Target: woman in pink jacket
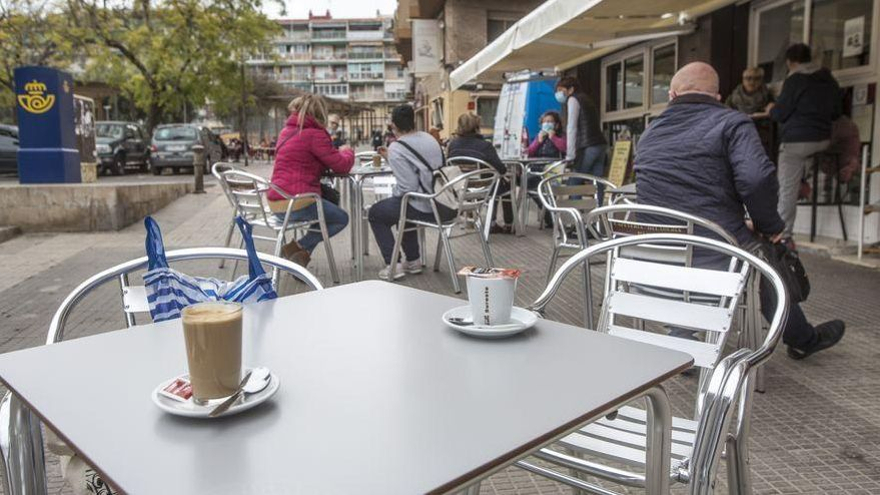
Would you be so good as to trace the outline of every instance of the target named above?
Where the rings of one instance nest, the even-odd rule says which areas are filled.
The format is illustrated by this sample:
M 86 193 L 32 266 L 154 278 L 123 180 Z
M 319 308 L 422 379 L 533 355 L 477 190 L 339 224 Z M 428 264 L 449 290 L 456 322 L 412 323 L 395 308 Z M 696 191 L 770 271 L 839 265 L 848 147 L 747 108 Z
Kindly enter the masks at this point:
M 541 117 L 541 130 L 538 135 L 529 146 L 527 152 L 528 157 L 533 158 L 556 158 L 561 159 L 566 152 L 567 143 L 563 132 L 560 115 L 554 111 L 547 111 Z
M 290 116 L 279 136 L 275 152 L 275 162 L 271 182 L 290 196 L 306 193 L 321 193 L 321 177 L 326 170 L 342 174 L 349 173 L 354 163 L 354 152 L 349 146 L 343 145 L 338 150 L 334 148 L 326 126 L 328 113 L 324 100 L 320 95 L 306 94 L 294 99 L 288 107 Z M 294 240 L 282 247 L 282 256 L 306 267 L 314 249 L 323 240 L 317 223 L 300 240 Z M 329 236 L 334 236 L 346 227 L 349 220 L 348 213 L 323 197 L 321 201 Z M 318 219 L 317 203 L 311 198 L 302 198 L 294 201 L 290 223 Z M 274 190 L 268 193 L 271 210 L 283 220 L 289 202 Z

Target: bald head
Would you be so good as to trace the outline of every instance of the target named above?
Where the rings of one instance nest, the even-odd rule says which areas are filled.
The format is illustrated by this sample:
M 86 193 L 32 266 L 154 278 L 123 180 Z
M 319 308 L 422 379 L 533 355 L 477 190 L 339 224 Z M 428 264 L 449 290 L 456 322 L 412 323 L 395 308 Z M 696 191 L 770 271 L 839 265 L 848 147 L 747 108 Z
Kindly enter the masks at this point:
M 680 95 L 691 93 L 703 94 L 719 98 L 719 76 L 712 66 L 703 62 L 694 62 L 686 65 L 677 72 L 672 79 L 670 87 L 670 97 L 673 98 Z

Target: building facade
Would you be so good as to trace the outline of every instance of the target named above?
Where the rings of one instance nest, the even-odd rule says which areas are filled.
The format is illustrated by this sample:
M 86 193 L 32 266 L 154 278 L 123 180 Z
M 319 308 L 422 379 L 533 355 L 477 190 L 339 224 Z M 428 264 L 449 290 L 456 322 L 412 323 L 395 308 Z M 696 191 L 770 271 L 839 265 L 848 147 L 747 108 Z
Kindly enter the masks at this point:
M 352 142 L 369 140 L 372 131 L 383 129 L 391 108 L 405 101 L 408 95 L 408 74 L 395 47 L 392 30 L 394 20 L 389 16 L 380 16 L 373 18 L 335 19 L 328 13 L 320 16 L 310 14 L 308 19 L 278 19 L 282 32 L 262 56 L 248 61 L 249 69 L 290 89 L 317 93 L 331 99 L 343 118 L 343 126 L 347 136 Z M 263 134 L 277 133 L 279 119 L 274 115 L 261 116 L 273 122 Z
M 479 85 L 453 91 L 449 91 L 448 78 L 449 72 L 481 50 L 526 14 L 541 4 L 543 0 L 484 0 L 477 2 L 466 0 L 399 0 L 395 18 L 394 33 L 398 48 L 413 75 L 413 93 L 419 127 L 423 130 L 438 129 L 442 137 L 447 138 L 453 133 L 458 115 L 472 110 L 481 116 L 484 134 L 491 134 L 503 79 L 498 78 L 480 81 Z

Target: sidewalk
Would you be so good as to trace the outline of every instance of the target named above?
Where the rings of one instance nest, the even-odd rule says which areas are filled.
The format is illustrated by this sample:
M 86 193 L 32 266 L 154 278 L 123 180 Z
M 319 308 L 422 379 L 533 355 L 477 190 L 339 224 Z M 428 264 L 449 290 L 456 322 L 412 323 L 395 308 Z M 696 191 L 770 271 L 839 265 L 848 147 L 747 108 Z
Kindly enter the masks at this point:
M 878 371 L 880 304 L 880 272 L 805 253 L 804 258 L 814 290 L 804 310 L 814 323 L 838 316 L 848 321 L 847 335 L 839 346 L 798 363 L 789 359 L 781 348 L 767 366 L 767 393 L 756 396 L 753 418 L 752 469 L 755 494 L 786 493 L 880 493 L 880 375 Z M 0 245 L 0 353 L 43 344 L 50 318 L 63 297 L 86 277 L 117 263 L 144 255 L 144 232 L 139 222 L 117 233 L 36 235 L 27 233 Z M 232 213 L 219 188 L 209 179 L 206 195 L 187 195 L 156 214 L 168 249 L 221 244 Z M 492 249 L 497 265 L 526 268 L 517 292 L 517 304 L 525 305 L 535 299 L 544 286 L 550 247 L 549 232 L 530 228 L 527 237 L 492 236 Z M 124 327 L 117 286 L 109 284 L 88 297 L 73 314 L 65 337 L 69 339 L 118 329 Z M 527 494 L 572 493 L 566 488 L 511 467 L 483 483 L 482 494 Z M 552 319 L 580 325 L 580 277 L 572 276 L 547 314 Z M 677 377 L 667 386 L 676 415 L 691 415 L 696 379 Z M 428 270 L 423 274 L 405 278 L 401 283 L 426 290 L 453 295 L 445 264 L 439 274 Z M 343 283 L 353 281 L 348 228 L 332 243 Z M 458 265 L 482 262 L 479 244 L 472 235 L 452 240 Z M 332 285 L 322 249 L 318 250 L 310 268 L 327 286 Z M 372 240 L 364 274 L 372 279 L 383 265 Z M 190 269 L 195 273 L 229 278 L 231 268 L 221 271 L 214 264 L 199 263 Z M 70 493 L 60 482 L 56 459 L 51 466 L 50 494 Z M 259 163 L 249 169 L 267 176 L 270 167 Z M 719 493 L 726 491 L 724 469 L 719 474 Z M 586 386 L 602 377 L 583 377 Z M 429 267 L 433 261 L 433 248 L 429 249 Z M 270 249 L 265 243 L 257 248 Z

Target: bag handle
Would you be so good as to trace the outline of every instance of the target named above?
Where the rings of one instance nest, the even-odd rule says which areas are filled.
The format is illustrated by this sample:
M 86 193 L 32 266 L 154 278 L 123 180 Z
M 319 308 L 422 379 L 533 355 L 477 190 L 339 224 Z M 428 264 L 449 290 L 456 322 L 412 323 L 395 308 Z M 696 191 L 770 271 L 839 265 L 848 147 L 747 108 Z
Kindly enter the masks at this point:
M 256 251 L 252 235 L 252 226 L 245 221 L 238 215 L 235 220 L 244 241 L 245 248 L 248 255 L 249 278 L 252 279 L 265 274 L 265 270 L 263 268 Z
M 158 224 L 151 216 L 147 216 L 144 220 L 145 227 L 147 235 L 146 236 L 145 245 L 148 258 L 148 270 L 153 270 L 159 268 L 168 268 L 168 263 L 166 257 L 162 236 Z

